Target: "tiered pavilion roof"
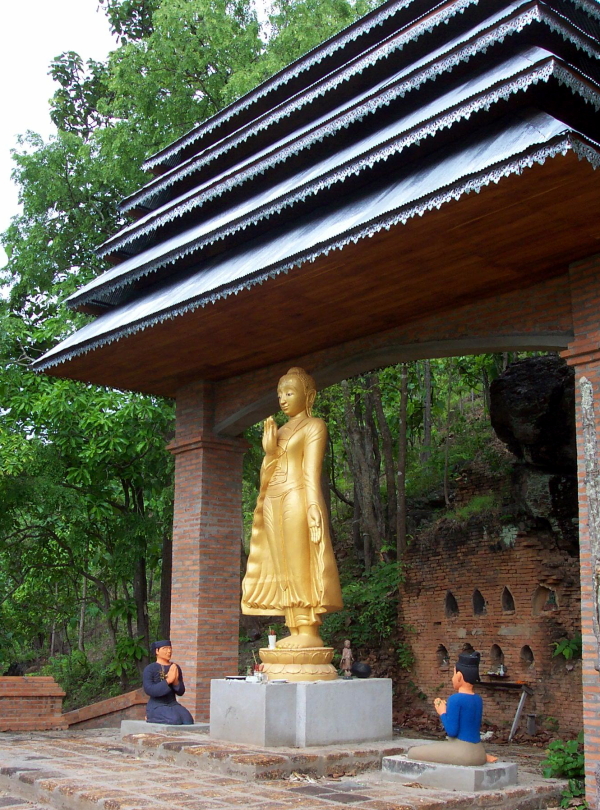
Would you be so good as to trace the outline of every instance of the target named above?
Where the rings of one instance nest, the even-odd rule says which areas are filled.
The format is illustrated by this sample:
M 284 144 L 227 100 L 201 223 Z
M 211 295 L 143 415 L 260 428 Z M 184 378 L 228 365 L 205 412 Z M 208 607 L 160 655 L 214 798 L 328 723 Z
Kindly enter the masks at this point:
M 566 263 L 596 252 L 600 243 L 600 197 L 595 169 L 600 163 L 600 4 L 594 0 L 449 0 L 389 0 L 145 162 L 154 177 L 120 206 L 135 219 L 101 246 L 100 252 L 113 266 L 70 297 L 68 305 L 96 317 L 45 355 L 35 365 L 55 375 L 169 396 L 193 379 L 220 380 L 295 356 L 300 335 L 305 353 L 378 332 L 420 317 L 564 273 Z

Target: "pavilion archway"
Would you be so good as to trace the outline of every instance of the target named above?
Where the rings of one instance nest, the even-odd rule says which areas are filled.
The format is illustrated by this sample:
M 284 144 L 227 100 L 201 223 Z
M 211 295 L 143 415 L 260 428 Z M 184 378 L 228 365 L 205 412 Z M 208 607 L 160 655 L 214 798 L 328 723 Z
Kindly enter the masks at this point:
M 567 272 L 542 283 L 460 307 L 372 336 L 306 356 L 292 356 L 281 363 L 219 382 L 198 382 L 182 387 L 177 394 L 177 434 L 171 448 L 176 455 L 176 502 L 174 541 L 172 637 L 179 656 L 192 676 L 188 704 L 199 717 L 208 717 L 210 679 L 217 671 L 234 671 L 237 666 L 241 476 L 244 443 L 239 437 L 244 429 L 274 411 L 274 383 L 291 364 L 307 367 L 322 388 L 358 373 L 405 360 L 505 351 L 558 351 L 575 368 L 576 380 L 588 379 L 597 397 L 600 388 L 600 332 L 596 324 L 596 302 L 600 302 L 600 255 L 571 265 Z M 595 603 L 588 512 L 588 490 L 585 473 L 586 455 L 581 400 L 577 395 L 577 406 L 582 606 L 584 714 L 593 734 L 596 714 L 597 646 L 594 630 Z M 600 755 L 600 738 L 596 747 L 592 737 L 586 746 L 592 766 L 595 750 Z M 596 413 L 596 430 L 600 424 Z

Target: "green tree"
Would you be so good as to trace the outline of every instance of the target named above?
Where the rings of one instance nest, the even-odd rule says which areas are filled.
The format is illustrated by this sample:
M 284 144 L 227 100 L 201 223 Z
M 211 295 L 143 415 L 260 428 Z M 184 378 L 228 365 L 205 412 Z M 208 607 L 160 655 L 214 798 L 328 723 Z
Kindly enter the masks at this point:
M 358 11 L 341 0 L 313 0 L 277 7 L 270 43 L 261 41 L 254 6 L 247 0 L 100 0 L 120 44 L 104 63 L 88 60 L 69 50 L 50 65 L 57 88 L 50 107 L 58 135 L 45 142 L 33 132 L 20 137 L 15 154 L 14 178 L 19 185 L 22 209 L 2 238 L 9 260 L 0 277 L 5 297 L 0 300 L 0 499 L 3 507 L 0 514 L 0 629 L 12 645 L 9 657 L 18 658 L 34 648 L 57 651 L 65 641 L 85 647 L 85 616 L 103 619 L 115 651 L 131 650 L 134 657 L 149 641 L 149 602 L 155 592 L 161 556 L 168 555 L 171 529 L 172 461 L 164 446 L 172 428 L 172 403 L 31 374 L 29 363 L 88 319 L 67 310 L 61 304 L 68 295 L 104 269 L 94 250 L 123 223 L 116 203 L 145 181 L 140 165 L 147 156 L 179 136 L 330 33 L 350 21 Z
M 6 407 L 2 414 L 0 433 L 0 500 L 3 506 L 0 522 L 0 553 L 4 561 L 4 590 L 0 598 L 21 598 L 34 581 L 45 596 L 46 621 L 36 620 L 38 633 L 48 633 L 60 614 L 82 604 L 82 583 L 87 580 L 86 600 L 97 605 L 103 615 L 115 649 L 122 615 L 114 614 L 114 604 L 121 599 L 130 604 L 136 627 L 127 622 L 124 630 L 148 647 L 150 630 L 148 613 L 149 575 L 156 576 L 165 537 L 170 536 L 172 462 L 164 445 L 172 430 L 172 405 L 164 401 L 33 375 L 14 362 L 7 362 L 0 376 L 0 394 Z

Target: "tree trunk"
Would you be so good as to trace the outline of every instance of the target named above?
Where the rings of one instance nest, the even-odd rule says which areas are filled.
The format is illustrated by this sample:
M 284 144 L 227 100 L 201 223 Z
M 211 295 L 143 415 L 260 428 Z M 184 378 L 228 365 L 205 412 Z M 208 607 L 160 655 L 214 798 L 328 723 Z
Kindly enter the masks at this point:
M 378 536 L 380 540 L 378 551 L 380 554 L 384 538 L 388 541 L 384 516 L 384 511 L 381 494 L 380 478 L 381 468 L 381 454 L 379 444 L 379 434 L 375 420 L 374 411 L 374 399 L 367 380 L 367 387 L 364 393 L 364 428 L 365 458 L 368 464 L 371 483 L 371 495 L 373 507 L 377 522 Z
M 398 424 L 398 464 L 397 475 L 398 479 L 397 492 L 397 520 L 396 543 L 396 557 L 399 562 L 405 553 L 407 541 L 406 534 L 406 471 L 407 449 L 407 411 L 408 389 L 408 367 L 406 363 L 402 363 L 400 367 L 400 400 Z
M 126 616 L 126 620 L 127 630 L 129 638 L 134 639 L 134 634 L 132 618 L 131 614 L 128 609 Z M 127 582 L 123 580 L 122 584 L 125 597 L 127 603 L 129 603 L 131 599 L 131 594 L 130 594 Z
M 449 489 L 448 482 L 449 460 L 449 444 L 450 438 L 448 433 L 446 436 L 444 447 L 444 463 L 443 486 L 443 491 L 445 504 L 446 508 L 450 508 Z
M 335 456 L 333 442 L 331 435 L 328 436 L 329 453 L 329 475 L 328 488 L 335 494 L 338 499 L 350 507 L 354 509 L 354 502 L 345 496 L 340 490 L 336 483 L 335 460 Z M 348 442 L 344 440 L 347 438 L 342 430 L 341 435 L 344 446 L 348 455 L 350 452 Z
M 84 652 L 85 648 L 84 644 L 85 624 L 85 619 L 87 603 L 87 590 L 88 580 L 84 575 L 82 585 L 82 593 L 80 609 L 80 615 L 78 633 L 78 647 L 79 651 Z
M 424 360 L 424 379 L 423 384 L 424 390 L 423 413 L 423 447 L 420 456 L 421 462 L 425 464 L 429 462 L 431 454 L 431 438 L 432 416 L 432 387 L 431 364 L 430 360 Z
M 448 378 L 448 384 L 446 410 L 446 432 L 444 450 L 444 466 L 443 489 L 446 508 L 450 507 L 448 474 L 449 472 L 449 447 L 451 436 L 450 427 L 451 429 L 451 401 L 452 387 L 454 379 L 454 359 L 451 362 Z M 488 388 L 488 399 L 489 397 L 489 386 Z
M 367 565 L 364 555 L 364 549 L 361 532 L 361 517 L 360 512 L 359 497 L 356 483 L 354 483 L 353 513 L 352 530 L 353 546 L 357 557 L 366 569 Z
M 348 433 L 349 460 L 351 461 L 354 481 L 360 507 L 362 525 L 369 537 L 369 558 L 365 560 L 365 569 L 369 563 L 371 551 L 379 551 L 381 544 L 378 525 L 373 503 L 372 480 L 370 466 L 365 456 L 363 439 L 351 401 L 348 383 L 344 380 L 341 384 L 344 401 L 344 411 Z
M 170 633 L 171 599 L 172 575 L 172 536 L 171 532 L 166 532 L 163 537 L 160 600 L 160 635 L 162 639 L 169 639 Z
M 116 653 L 117 643 L 117 628 L 116 621 L 111 618 L 110 614 L 111 606 L 114 600 L 111 597 L 111 595 L 106 583 L 99 579 L 88 573 L 86 576 L 97 586 L 102 598 L 102 605 L 105 618 L 106 618 L 107 626 L 113 649 Z
M 386 487 L 386 536 L 391 546 L 397 536 L 397 504 L 395 470 L 392 435 L 384 412 L 378 375 L 371 375 L 371 390 L 375 412 L 382 441 Z
M 148 589 L 146 559 L 147 548 L 145 542 L 140 544 L 139 554 L 135 564 L 133 583 L 133 593 L 136 609 L 136 633 L 145 648 L 149 650 L 150 642 L 148 606 Z M 143 488 L 137 487 L 133 491 L 135 502 L 135 509 L 138 514 L 143 515 L 145 511 Z M 136 661 L 140 676 L 149 659 L 144 655 L 141 660 Z
M 58 585 L 59 584 L 55 583 L 55 611 L 51 629 L 50 650 L 49 657 L 52 657 L 54 655 L 56 644 L 56 617 L 58 598 Z
M 371 569 L 372 563 L 372 545 L 370 539 L 369 533 L 365 531 L 362 536 L 363 542 L 363 553 L 365 573 L 369 573 Z
M 489 415 L 490 411 L 490 380 L 487 372 L 484 368 L 482 371 L 482 383 L 484 406 L 484 413 Z
M 146 560 L 144 556 L 140 555 L 137 559 L 134 572 L 133 589 L 133 594 L 136 607 L 136 631 L 137 637 L 141 639 L 142 644 L 148 649 L 150 645 L 149 632 L 149 621 L 147 609 L 147 591 Z M 148 662 L 147 658 L 145 655 L 137 664 L 140 674 Z

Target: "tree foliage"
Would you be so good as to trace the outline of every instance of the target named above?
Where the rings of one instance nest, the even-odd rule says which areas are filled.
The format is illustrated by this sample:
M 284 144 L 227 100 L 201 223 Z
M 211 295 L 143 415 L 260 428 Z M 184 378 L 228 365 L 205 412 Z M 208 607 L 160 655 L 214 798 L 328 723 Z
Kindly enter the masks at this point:
M 172 462 L 164 447 L 172 429 L 173 411 L 171 402 L 31 374 L 29 363 L 87 320 L 62 306 L 65 298 L 104 269 L 93 251 L 123 224 L 116 203 L 146 181 L 140 168 L 143 160 L 356 17 L 363 9 L 344 0 L 299 0 L 274 7 L 267 40 L 261 38 L 255 7 L 249 0 L 99 0 L 119 44 L 104 62 L 86 60 L 72 50 L 61 54 L 49 68 L 56 85 L 50 111 L 58 133 L 47 142 L 31 131 L 21 137 L 14 152 L 14 178 L 19 187 L 22 210 L 1 238 L 9 259 L 0 277 L 4 295 L 0 301 L 0 503 L 0 624 L 5 640 L 0 667 L 43 654 L 68 653 L 58 668 L 64 674 L 87 671 L 85 660 L 67 656 L 76 645 L 85 659 L 86 627 L 104 626 L 108 632 L 114 671 L 124 683 L 134 661 L 143 663 L 150 633 L 156 631 L 159 618 L 156 603 L 162 554 L 169 553 L 172 500 Z

